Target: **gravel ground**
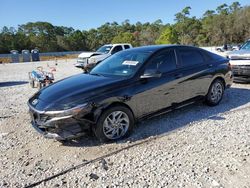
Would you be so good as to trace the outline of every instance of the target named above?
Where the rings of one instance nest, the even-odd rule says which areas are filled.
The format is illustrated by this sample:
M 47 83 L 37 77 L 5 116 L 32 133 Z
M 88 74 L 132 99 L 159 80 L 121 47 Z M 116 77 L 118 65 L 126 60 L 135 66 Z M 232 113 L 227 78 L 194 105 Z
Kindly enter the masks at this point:
M 101 144 L 90 134 L 80 139 L 63 145 L 58 142 L 43 138 L 31 126 L 26 102 L 28 98 L 38 90 L 30 88 L 28 81 L 28 72 L 41 65 L 47 70 L 49 66 L 56 68 L 55 76 L 56 80 L 82 72 L 73 66 L 74 60 L 66 62 L 52 62 L 26 63 L 0 65 L 0 156 L 0 187 L 23 187 L 47 178 L 47 180 L 40 182 L 37 187 L 250 187 L 250 85 L 244 84 L 234 84 L 231 89 L 226 91 L 224 98 L 219 106 L 211 107 L 198 103 L 170 113 L 139 123 L 130 137 L 117 143 Z

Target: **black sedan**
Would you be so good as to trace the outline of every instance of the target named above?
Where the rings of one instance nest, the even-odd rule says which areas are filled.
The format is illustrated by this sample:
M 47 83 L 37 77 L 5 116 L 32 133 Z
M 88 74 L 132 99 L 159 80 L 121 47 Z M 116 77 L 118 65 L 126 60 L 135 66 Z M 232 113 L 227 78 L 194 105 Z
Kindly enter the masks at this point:
M 162 45 L 160 46 L 151 46 L 135 48 L 120 52 L 108 58 L 98 65 L 88 74 L 79 74 L 57 82 L 41 90 L 29 99 L 28 103 L 32 120 L 32 124 L 34 128 L 48 138 L 53 138 L 60 140 L 73 139 L 82 135 L 86 129 L 91 129 L 95 133 L 96 137 L 102 141 L 116 140 L 127 136 L 132 130 L 135 123 L 143 118 L 158 115 L 201 99 L 211 106 L 217 105 L 222 99 L 225 88 L 231 87 L 232 81 L 232 73 L 230 65 L 227 59 L 196 47 L 176 45 Z

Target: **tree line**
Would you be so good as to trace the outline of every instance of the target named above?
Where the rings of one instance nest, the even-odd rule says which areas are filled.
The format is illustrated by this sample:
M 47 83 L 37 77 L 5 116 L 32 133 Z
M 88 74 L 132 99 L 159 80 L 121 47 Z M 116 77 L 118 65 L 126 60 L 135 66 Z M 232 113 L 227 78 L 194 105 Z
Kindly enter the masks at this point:
M 160 19 L 150 23 L 148 22 L 144 23 L 138 22 L 132 25 L 129 20 L 126 20 L 120 24 L 116 22 L 109 23 L 108 22 L 95 29 L 79 31 L 71 27 L 55 26 L 47 22 L 30 22 L 26 24 L 20 25 L 16 28 L 10 27 L 2 27 L 0 34 L 0 53 L 8 53 L 14 49 L 20 51 L 24 49 L 30 49 L 38 48 L 41 52 L 64 51 L 75 51 L 94 50 L 104 44 L 111 43 L 119 43 L 123 42 L 130 43 L 134 46 L 139 46 L 157 44 L 181 44 L 203 46 L 209 46 L 227 44 L 239 44 L 250 38 L 250 6 L 246 6 L 242 7 L 239 2 L 235 2 L 230 5 L 224 4 L 219 6 L 214 10 L 207 10 L 200 19 L 190 15 L 191 7 L 185 7 L 182 11 L 175 14 L 175 22 L 172 24 L 164 24 Z

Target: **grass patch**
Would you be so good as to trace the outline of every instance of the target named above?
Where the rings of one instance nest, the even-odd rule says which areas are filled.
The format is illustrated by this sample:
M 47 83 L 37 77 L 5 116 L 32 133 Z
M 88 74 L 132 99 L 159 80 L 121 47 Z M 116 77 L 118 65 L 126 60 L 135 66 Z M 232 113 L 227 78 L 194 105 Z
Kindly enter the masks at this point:
M 60 60 L 73 59 L 77 58 L 79 54 L 68 54 L 70 55 L 56 56 L 40 56 L 40 61 L 55 61 Z M 6 58 L 0 57 L 0 64 L 5 63 L 11 63 L 11 58 Z M 21 57 L 19 62 L 23 62 L 22 61 Z
M 3 63 L 10 63 L 11 61 L 11 59 L 10 58 L 6 58 L 0 57 L 0 61 L 1 65 Z

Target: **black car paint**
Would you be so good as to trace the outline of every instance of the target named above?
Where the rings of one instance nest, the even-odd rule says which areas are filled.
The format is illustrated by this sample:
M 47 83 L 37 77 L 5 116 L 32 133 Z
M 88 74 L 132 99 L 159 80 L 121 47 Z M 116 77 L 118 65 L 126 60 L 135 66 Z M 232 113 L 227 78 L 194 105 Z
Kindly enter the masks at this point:
M 200 98 L 206 96 L 210 85 L 217 78 L 222 79 L 225 83 L 225 87 L 229 87 L 232 82 L 232 76 L 231 71 L 227 64 L 229 60 L 221 57 L 216 62 L 209 57 L 208 52 L 194 47 L 184 46 L 151 46 L 149 47 L 138 48 L 138 50 L 143 50 L 152 51 L 152 54 L 146 62 L 133 77 L 127 78 L 106 77 L 87 74 L 79 74 L 55 83 L 43 89 L 33 96 L 28 102 L 31 107 L 38 110 L 48 111 L 53 110 L 60 110 L 64 104 L 71 103 L 74 105 L 84 103 L 88 103 L 88 110 L 75 118 L 84 126 L 84 122 L 90 122 L 95 124 L 102 111 L 112 105 L 123 105 L 129 108 L 132 112 L 136 120 L 161 112 L 170 107 L 174 107 L 194 99 Z M 139 77 L 143 75 L 146 66 L 150 59 L 162 51 L 168 49 L 174 49 L 177 66 L 176 70 L 162 74 L 158 79 L 158 77 L 143 79 Z M 202 53 L 205 63 L 198 66 L 187 67 L 183 67 L 183 63 L 180 59 L 178 49 L 186 48 L 198 50 Z M 31 105 L 34 99 L 38 99 L 39 102 L 35 105 Z
M 75 75 L 57 82 L 49 87 L 45 89 L 39 91 L 33 98 L 39 98 L 39 103 L 34 106 L 36 109 L 49 111 L 50 110 L 60 110 L 59 104 L 64 104 L 78 102 L 82 102 L 86 101 L 91 100 L 92 97 L 96 97 L 97 93 L 101 94 L 108 91 L 110 87 L 112 87 L 113 83 L 119 84 L 122 80 L 121 78 L 117 78 L 105 77 L 87 74 L 82 73 L 82 74 Z

